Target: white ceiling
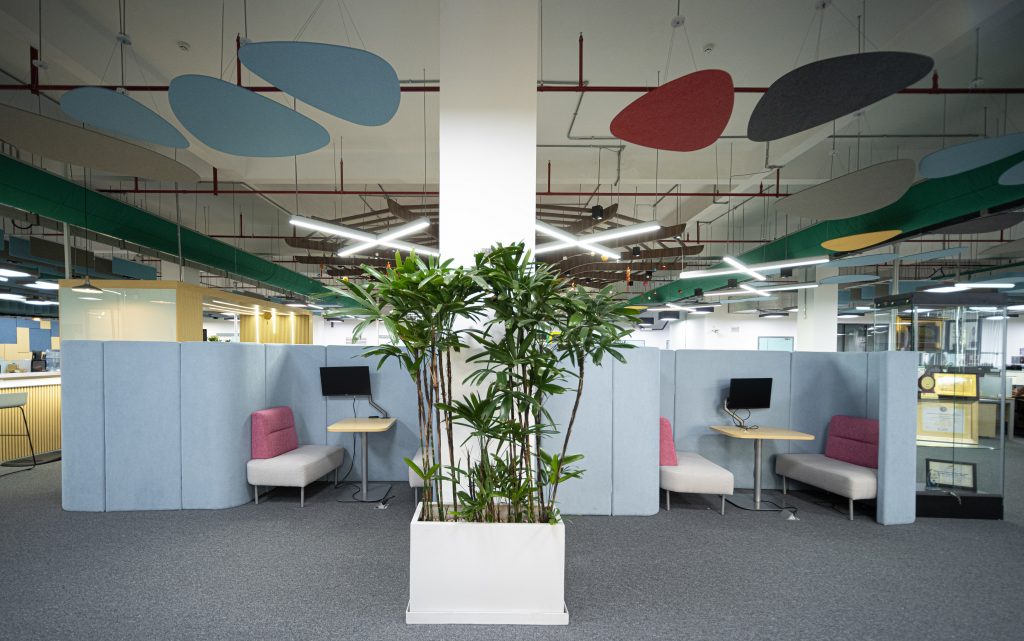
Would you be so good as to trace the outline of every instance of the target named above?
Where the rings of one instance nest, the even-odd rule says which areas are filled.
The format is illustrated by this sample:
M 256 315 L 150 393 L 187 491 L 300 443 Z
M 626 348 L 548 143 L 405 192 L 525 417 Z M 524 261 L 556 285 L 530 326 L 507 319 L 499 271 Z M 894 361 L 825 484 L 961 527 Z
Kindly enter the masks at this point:
M 975 76 L 975 28 L 980 29 L 980 72 L 986 86 L 1024 86 L 1024 0 L 831 0 L 822 11 L 819 0 L 692 0 L 681 3 L 686 28 L 672 29 L 675 0 L 548 0 L 542 3 L 541 77 L 547 81 L 576 80 L 578 35 L 585 36 L 584 78 L 594 85 L 652 85 L 703 68 L 718 67 L 731 73 L 737 86 L 765 86 L 795 67 L 813 60 L 857 51 L 857 16 L 866 12 L 866 50 L 889 49 L 913 51 L 934 56 L 942 87 L 966 87 Z M 292 1 L 248 0 L 248 35 L 252 40 L 300 39 L 365 47 L 389 60 L 403 79 L 444 79 L 438 66 L 438 3 L 424 0 L 298 0 Z M 372 129 L 350 124 L 300 104 L 298 108 L 328 128 L 333 145 L 297 159 L 298 180 L 305 186 L 335 186 L 338 156 L 345 158 L 345 184 L 411 189 L 437 187 L 437 94 L 407 93 L 393 122 Z M 244 30 L 241 0 L 127 0 L 127 30 L 133 41 L 126 58 L 125 79 L 128 84 L 163 84 L 182 73 L 202 73 L 234 79 L 234 36 Z M 631 199 L 633 190 L 667 189 L 679 183 L 683 192 L 710 189 L 717 181 L 721 190 L 756 191 L 760 182 L 774 186 L 775 176 L 764 171 L 765 145 L 737 137 L 696 153 L 661 153 L 627 144 L 621 155 L 621 180 L 616 190 L 624 212 L 667 222 L 714 219 L 728 209 L 705 198 L 666 198 L 653 213 L 650 198 Z M 121 72 L 115 42 L 118 26 L 118 0 L 43 0 L 43 83 L 119 83 Z M 839 134 L 926 134 L 1018 131 L 1024 123 L 1024 96 L 929 96 L 897 95 L 872 106 L 860 117 L 837 121 Z M 965 139 L 917 138 L 867 138 L 830 141 L 831 125 L 772 143 L 769 162 L 785 165 L 779 174 L 783 189 L 797 189 L 875 162 L 896 157 L 915 157 Z M 544 190 L 549 160 L 555 190 L 592 190 L 600 182 L 607 191 L 616 176 L 616 153 L 608 151 L 599 150 L 540 147 L 537 156 L 538 190 Z M 238 179 L 255 186 L 294 186 L 294 159 L 245 159 L 215 152 L 189 136 L 194 146 L 179 157 L 206 177 L 216 165 L 222 180 Z M 29 0 L 0 0 L 0 70 L 21 81 L 29 79 L 28 47 L 38 43 L 37 4 Z M 277 233 L 284 209 L 295 210 L 295 198 L 280 196 L 280 210 L 251 197 L 194 199 L 193 216 L 201 231 L 232 233 L 240 209 L 252 216 L 251 228 Z M 580 96 L 575 93 L 539 93 L 538 144 L 543 145 L 620 144 L 614 140 L 568 140 L 566 132 Z M 608 123 L 637 94 L 591 93 L 584 96 L 573 131 L 576 136 L 609 137 Z M 783 233 L 805 223 L 765 223 L 772 207 L 758 200 L 740 208 L 731 231 L 741 234 Z M 299 210 L 320 215 L 382 207 L 383 199 L 302 197 Z M 742 136 L 758 94 L 740 94 L 725 134 Z M 139 93 L 134 96 L 176 124 L 164 93 Z M 38 101 L 26 92 L 0 92 L 0 102 L 36 109 Z M 268 241 L 250 249 L 270 254 L 292 254 L 278 243 Z M 167 199 L 136 198 L 142 204 L 167 212 Z M 544 198 L 545 202 L 578 202 L 586 198 Z M 722 236 L 727 232 L 722 221 L 708 231 Z M 243 70 L 244 83 L 264 83 Z M 42 110 L 55 114 L 55 103 L 43 101 Z M 188 42 L 189 51 L 180 51 L 178 41 Z

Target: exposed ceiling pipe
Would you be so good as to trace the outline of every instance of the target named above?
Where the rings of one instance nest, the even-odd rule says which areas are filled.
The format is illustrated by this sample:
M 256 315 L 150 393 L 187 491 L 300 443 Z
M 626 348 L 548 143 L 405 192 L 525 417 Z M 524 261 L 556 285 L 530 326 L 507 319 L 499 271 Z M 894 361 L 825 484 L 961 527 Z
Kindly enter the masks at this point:
M 238 194 L 263 195 L 290 195 L 294 194 L 335 196 L 348 195 L 376 196 L 385 197 L 380 191 L 368 190 L 301 189 L 271 189 L 267 190 L 251 189 L 227 189 L 219 188 L 216 192 L 212 189 L 196 189 L 136 188 L 120 188 L 98 189 L 99 193 L 116 194 L 201 194 L 215 195 Z M 632 196 L 663 198 L 668 197 L 716 197 L 730 194 L 709 191 L 695 192 L 667 191 L 663 192 L 637 192 L 627 195 Z M 537 196 L 600 196 L 619 197 L 621 193 L 612 191 L 548 191 L 537 191 Z M 789 196 L 789 193 L 763 192 L 735 193 L 730 195 L 737 197 L 763 197 L 772 198 Z M 387 196 L 439 196 L 439 191 L 389 191 Z

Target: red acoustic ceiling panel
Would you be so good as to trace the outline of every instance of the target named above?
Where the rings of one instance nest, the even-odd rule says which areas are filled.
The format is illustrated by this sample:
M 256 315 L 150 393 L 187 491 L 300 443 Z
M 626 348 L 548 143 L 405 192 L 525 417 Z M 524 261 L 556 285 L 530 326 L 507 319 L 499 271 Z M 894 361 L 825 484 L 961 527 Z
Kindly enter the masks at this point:
M 610 127 L 612 135 L 628 142 L 651 148 L 684 152 L 702 149 L 714 143 L 724 131 L 732 112 L 734 103 L 734 89 L 731 76 L 723 70 L 702 70 L 676 79 L 642 96 L 627 106 L 612 121 Z

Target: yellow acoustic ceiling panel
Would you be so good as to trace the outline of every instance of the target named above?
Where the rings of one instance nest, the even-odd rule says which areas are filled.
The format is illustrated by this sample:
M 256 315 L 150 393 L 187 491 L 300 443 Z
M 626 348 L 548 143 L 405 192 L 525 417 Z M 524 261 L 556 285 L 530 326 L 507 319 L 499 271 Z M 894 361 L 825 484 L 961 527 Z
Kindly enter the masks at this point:
M 832 239 L 821 243 L 822 247 L 830 251 L 839 252 L 855 251 L 867 248 L 882 243 L 895 237 L 901 234 L 903 230 L 883 230 L 858 234 L 842 237 Z

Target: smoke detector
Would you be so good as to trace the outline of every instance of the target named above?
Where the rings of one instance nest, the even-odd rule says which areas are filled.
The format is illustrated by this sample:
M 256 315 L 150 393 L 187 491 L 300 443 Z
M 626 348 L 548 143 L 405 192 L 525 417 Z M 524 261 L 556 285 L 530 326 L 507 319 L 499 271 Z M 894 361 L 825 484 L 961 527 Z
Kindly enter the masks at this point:
M 671 21 L 671 26 L 674 28 L 678 28 L 684 25 L 685 21 L 685 17 L 680 15 L 676 15 L 678 16 L 673 17 Z
M 176 44 L 179 50 L 183 52 L 188 52 L 191 46 L 188 42 L 183 40 L 179 40 Z
M 712 43 L 707 43 L 709 44 L 705 44 L 703 48 L 703 52 L 705 55 L 709 55 L 713 52 L 714 48 L 714 44 Z

